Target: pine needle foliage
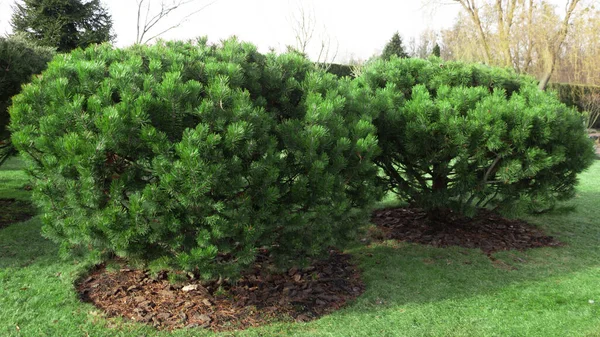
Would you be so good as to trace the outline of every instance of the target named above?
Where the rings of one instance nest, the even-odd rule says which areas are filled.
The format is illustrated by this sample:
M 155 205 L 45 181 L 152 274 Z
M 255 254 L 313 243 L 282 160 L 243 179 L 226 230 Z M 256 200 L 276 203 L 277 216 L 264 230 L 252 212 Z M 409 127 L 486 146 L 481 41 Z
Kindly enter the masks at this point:
M 378 150 L 372 117 L 362 109 L 363 93 L 349 80 L 339 80 L 333 75 L 317 70 L 311 62 L 298 54 L 261 55 L 253 45 L 231 39 L 214 46 L 201 39 L 194 42 L 160 42 L 152 46 L 137 45 L 121 51 L 105 44 L 55 57 L 45 72 L 16 97 L 11 112 L 14 144 L 29 162 L 35 184 L 33 197 L 42 209 L 45 235 L 61 243 L 64 251 L 82 247 L 148 262 L 153 270 L 171 269 L 195 272 L 204 278 L 233 277 L 254 261 L 258 251 L 266 250 L 283 266 L 302 264 L 306 258 L 323 254 L 329 247 L 347 242 L 366 217 L 365 208 L 379 196 L 373 159 Z
M 356 80 L 373 95 L 373 107 L 379 114 L 375 121 L 382 153 L 375 161 L 385 174 L 386 183 L 399 197 L 428 210 L 431 219 L 441 223 L 450 209 L 471 216 L 481 207 L 493 207 L 509 213 L 547 210 L 555 201 L 573 197 L 577 174 L 592 164 L 594 156 L 592 145 L 585 132 L 580 114 L 560 102 L 555 95 L 538 90 L 534 79 L 517 75 L 509 70 L 481 65 L 445 62 L 435 56 L 428 60 L 416 59 L 395 59 L 371 62 Z

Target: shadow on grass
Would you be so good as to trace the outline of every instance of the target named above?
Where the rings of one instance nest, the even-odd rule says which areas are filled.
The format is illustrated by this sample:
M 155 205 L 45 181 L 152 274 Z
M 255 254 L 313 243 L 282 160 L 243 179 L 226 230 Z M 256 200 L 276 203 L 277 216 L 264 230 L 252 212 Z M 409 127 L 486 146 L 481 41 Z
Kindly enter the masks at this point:
M 418 304 L 436 303 L 447 300 L 459 300 L 481 295 L 493 295 L 508 287 L 525 285 L 558 277 L 566 278 L 568 274 L 575 273 L 597 266 L 600 259 L 600 250 L 598 243 L 600 228 L 594 221 L 597 209 L 590 208 L 600 199 L 600 192 L 580 192 L 578 198 L 564 205 L 577 205 L 576 213 L 553 212 L 528 218 L 529 221 L 557 235 L 559 240 L 567 242 L 565 247 L 536 249 L 523 252 L 511 251 L 494 253 L 495 262 L 478 250 L 456 247 L 440 248 L 400 242 L 388 241 L 367 246 L 358 244 L 349 250 L 359 263 L 367 288 L 365 293 L 342 311 L 336 314 L 336 320 L 347 315 L 378 315 L 382 309 Z M 21 268 L 34 265 L 55 264 L 58 258 L 58 250 L 55 244 L 40 235 L 41 224 L 38 217 L 26 222 L 10 226 L 0 231 L 0 268 Z M 295 325 L 291 330 L 303 328 Z
M 388 306 L 398 306 L 427 303 L 449 300 L 458 300 L 480 295 L 492 295 L 505 288 L 562 278 L 597 267 L 600 260 L 600 225 L 597 220 L 598 212 L 597 204 L 600 199 L 600 191 L 589 185 L 578 192 L 576 198 L 558 205 L 554 211 L 543 214 L 522 217 L 528 222 L 544 230 L 547 234 L 552 235 L 565 244 L 561 247 L 531 249 L 524 251 L 503 251 L 495 253 L 491 259 L 479 250 L 456 247 L 438 248 L 416 244 L 393 241 L 387 241 L 366 246 L 356 246 L 350 250 L 359 262 L 367 288 L 365 293 L 349 311 L 373 311 Z
M 580 242 L 573 242 L 563 247 L 532 249 L 524 252 L 516 251 L 506 251 L 493 254 L 491 259 L 479 250 L 456 247 L 438 248 L 403 242 L 388 241 L 368 247 L 357 247 L 351 251 L 360 263 L 363 279 L 366 284 L 366 291 L 348 311 L 374 311 L 386 307 L 428 303 L 449 300 L 458 300 L 480 295 L 489 295 L 514 285 L 534 283 L 556 277 L 565 278 L 568 274 L 575 273 L 596 267 L 600 254 L 597 248 L 592 250 L 584 241 L 580 243 L 589 249 L 579 246 Z M 600 233 L 597 229 L 594 237 L 599 237 Z M 575 237 L 581 235 L 575 232 Z
M 58 259 L 58 248 L 54 243 L 46 239 L 41 236 L 41 222 L 37 216 L 28 221 L 14 224 L 0 230 L 0 268 L 20 268 L 36 264 L 47 264 Z
M 349 250 L 359 263 L 367 289 L 365 294 L 356 301 L 367 311 L 371 304 L 383 299 L 389 305 L 432 302 L 454 298 L 460 298 L 489 293 L 514 283 L 541 280 L 549 277 L 582 270 L 594 266 L 593 261 L 600 259 L 600 252 L 598 248 L 587 249 L 597 243 L 600 232 L 600 226 L 581 224 L 577 226 L 568 226 L 561 220 L 567 216 L 561 213 L 535 217 L 543 227 L 555 227 L 556 232 L 564 232 L 569 234 L 568 243 L 566 247 L 534 249 L 523 252 L 515 251 L 507 251 L 494 254 L 495 262 L 478 250 L 459 247 L 438 248 L 416 244 L 392 241 L 374 244 L 370 246 L 358 245 Z M 58 246 L 40 235 L 41 223 L 37 217 L 29 221 L 12 225 L 0 230 L 0 268 L 17 267 L 24 267 L 39 263 L 46 264 L 58 259 Z

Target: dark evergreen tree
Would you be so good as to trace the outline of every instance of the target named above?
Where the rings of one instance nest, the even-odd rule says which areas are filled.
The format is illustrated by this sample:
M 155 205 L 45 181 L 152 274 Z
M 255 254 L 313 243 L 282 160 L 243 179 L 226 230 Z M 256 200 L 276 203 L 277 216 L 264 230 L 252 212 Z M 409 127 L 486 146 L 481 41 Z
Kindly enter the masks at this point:
M 385 45 L 381 58 L 385 60 L 388 60 L 394 55 L 400 58 L 407 58 L 408 54 L 405 52 L 402 39 L 399 33 L 397 31 L 392 37 L 390 41 Z
M 441 57 L 441 52 L 439 44 L 436 43 L 434 47 L 433 46 L 432 55 L 437 57 Z
M 112 24 L 111 15 L 101 5 L 99 0 L 24 0 L 16 5 L 11 24 L 15 33 L 23 33 L 27 38 L 45 46 L 55 47 L 60 52 L 67 52 L 79 47 L 84 48 L 91 44 L 112 41 L 115 37 L 111 34 Z

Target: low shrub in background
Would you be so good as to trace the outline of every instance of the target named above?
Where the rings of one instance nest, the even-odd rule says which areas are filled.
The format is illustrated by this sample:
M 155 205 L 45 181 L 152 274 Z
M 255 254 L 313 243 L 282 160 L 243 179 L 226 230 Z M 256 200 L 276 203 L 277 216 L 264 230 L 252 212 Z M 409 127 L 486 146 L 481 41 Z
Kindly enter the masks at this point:
M 57 56 L 49 65 L 47 70 L 16 97 L 11 112 L 14 143 L 29 163 L 34 179 L 33 198 L 42 209 L 45 235 L 61 243 L 64 251 L 81 247 L 147 261 L 153 269 L 176 269 L 201 273 L 201 277 L 233 276 L 253 262 L 259 249 L 266 248 L 281 266 L 302 263 L 307 256 L 317 256 L 350 238 L 366 216 L 365 209 L 380 194 L 374 179 L 377 169 L 372 161 L 378 150 L 370 109 L 363 109 L 365 92 L 357 89 L 352 82 L 317 70 L 312 63 L 298 54 L 262 55 L 250 44 L 229 40 L 215 47 L 201 38 L 197 43 L 161 42 L 151 46 L 136 46 L 122 50 L 102 45 Z
M 600 128 L 600 86 L 559 83 L 550 83 L 548 87 L 551 90 L 556 91 L 559 99 L 566 104 L 577 108 L 585 117 L 585 123 L 588 128 Z
M 11 98 L 21 90 L 21 86 L 31 80 L 33 75 L 41 73 L 55 54 L 55 50 L 52 48 L 39 46 L 20 35 L 13 35 L 5 37 L 0 37 L 0 166 L 14 151 L 8 139 L 9 135 L 7 128 L 9 121 L 8 107 L 11 105 Z
M 553 95 L 538 90 L 532 78 L 519 76 L 508 70 L 472 64 L 445 62 L 438 58 L 428 60 L 392 58 L 389 62 L 375 61 L 366 66 L 356 81 L 373 96 L 372 105 L 379 115 L 374 122 L 377 128 L 381 155 L 376 158 L 377 163 L 384 172 L 387 185 L 402 198 L 428 210 L 431 219 L 440 224 L 451 209 L 471 216 L 480 207 L 495 207 L 510 212 L 518 212 L 526 209 L 540 211 L 552 206 L 555 201 L 573 197 L 577 174 L 590 165 L 594 157 L 592 145 L 585 132 L 580 114 L 564 105 Z

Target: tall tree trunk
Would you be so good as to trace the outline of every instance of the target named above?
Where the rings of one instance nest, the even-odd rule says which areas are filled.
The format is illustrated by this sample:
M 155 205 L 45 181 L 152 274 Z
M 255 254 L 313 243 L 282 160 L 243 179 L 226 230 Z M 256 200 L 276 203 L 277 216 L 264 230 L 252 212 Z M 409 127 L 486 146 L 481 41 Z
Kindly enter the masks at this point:
M 534 7 L 533 0 L 528 0 L 528 8 L 526 9 L 527 35 L 527 42 L 526 55 L 523 64 L 523 69 L 522 67 L 524 73 L 528 73 L 530 69 L 533 59 L 532 55 L 534 47 L 534 42 L 532 33 L 533 17 L 533 11 Z
M 497 15 L 498 32 L 499 34 L 501 50 L 503 58 L 503 66 L 508 67 L 512 67 L 513 65 L 511 52 L 510 45 L 510 36 L 511 30 L 513 23 L 514 14 L 517 4 L 517 0 L 508 0 L 507 5 L 505 10 L 503 7 L 502 0 L 496 0 L 496 4 L 495 4 Z
M 548 63 L 544 74 L 541 79 L 538 87 L 542 90 L 545 90 L 554 71 L 559 52 L 562 45 L 568 33 L 570 19 L 580 0 L 569 0 L 567 3 L 565 16 L 562 22 L 561 27 L 553 39 L 548 44 L 547 51 Z
M 485 55 L 485 60 L 486 64 L 490 64 L 491 60 L 491 54 L 487 37 L 483 28 L 483 25 L 480 18 L 479 14 L 479 10 L 475 3 L 476 0 L 453 0 L 461 4 L 462 7 L 466 10 L 473 21 L 477 27 L 480 37 L 482 43 L 484 48 Z

